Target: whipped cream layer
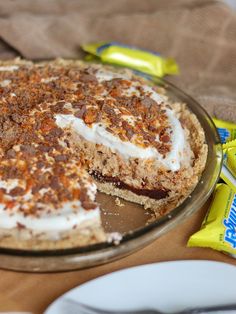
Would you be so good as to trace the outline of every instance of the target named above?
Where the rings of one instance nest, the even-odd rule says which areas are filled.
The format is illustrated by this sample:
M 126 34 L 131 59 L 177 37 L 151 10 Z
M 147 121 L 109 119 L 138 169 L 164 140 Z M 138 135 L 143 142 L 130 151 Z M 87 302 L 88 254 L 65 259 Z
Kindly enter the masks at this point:
M 174 111 L 171 108 L 163 106 L 164 109 L 170 126 L 170 131 L 169 133 L 171 146 L 170 150 L 167 154 L 163 155 L 154 147 L 150 145 L 147 147 L 143 147 L 129 141 L 125 141 L 121 139 L 107 130 L 107 125 L 101 122 L 88 125 L 80 118 L 75 117 L 73 114 L 56 114 L 55 117 L 57 125 L 62 128 L 70 128 L 85 139 L 94 143 L 101 144 L 109 148 L 114 152 L 117 152 L 127 159 L 128 158 L 155 159 L 159 162 L 162 163 L 165 168 L 174 171 L 180 170 L 181 164 L 190 165 L 192 153 L 183 128 Z M 130 80 L 130 77 L 124 74 L 114 73 L 108 70 L 107 72 L 99 70 L 94 74 L 100 83 L 114 79 L 120 79 L 127 80 L 130 85 L 128 88 L 124 88 L 122 92 L 123 96 L 131 97 L 134 96 L 141 97 L 143 92 L 146 94 L 160 106 L 165 102 L 165 97 L 160 95 L 149 86 L 139 82 Z M 131 115 L 123 115 L 122 119 L 126 121 L 131 125 L 136 124 L 138 118 Z M 113 99 L 105 92 L 101 96 L 107 99 Z M 119 113 L 119 105 L 114 109 L 115 113 Z M 160 142 L 159 136 L 156 136 L 156 142 Z M 139 89 L 141 85 L 142 90 Z
M 19 212 L 17 207 L 15 208 L 15 212 L 10 214 L 4 209 L 4 205 L 0 203 L 0 229 L 12 229 L 16 228 L 25 229 L 31 230 L 33 234 L 37 235 L 42 233 L 48 235 L 54 239 L 60 238 L 60 234 L 74 230 L 81 225 L 88 221 L 93 223 L 94 219 L 98 220 L 100 216 L 98 208 L 91 210 L 92 211 L 84 210 L 80 205 L 80 201 L 74 202 L 65 202 L 58 212 L 58 214 L 54 209 L 53 213 L 44 214 L 38 217 L 30 216 L 25 216 Z
M 136 95 L 137 97 L 141 96 L 139 88 L 140 86 L 140 82 L 136 81 L 132 81 L 132 84 L 130 80 L 132 78 L 127 74 L 116 73 L 109 71 L 104 71 L 100 70 L 95 73 L 97 80 L 101 83 L 105 81 L 109 81 L 113 79 L 121 79 L 129 81 L 131 84 L 129 88 L 124 90 L 123 91 L 123 95 L 128 96 Z M 146 85 L 142 85 L 143 91 L 150 94 L 151 98 L 155 101 L 160 104 L 164 101 L 164 97 L 160 95 L 151 88 L 150 86 Z
M 29 207 L 33 201 L 33 195 L 31 189 L 24 194 L 24 195 L 16 197 L 5 194 L 4 201 L 0 203 L 0 229 L 4 230 L 5 234 L 9 230 L 16 228 L 30 232 L 35 235 L 43 235 L 51 239 L 59 239 L 61 234 L 75 230 L 85 223 L 87 227 L 95 222 L 100 220 L 100 212 L 98 207 L 92 210 L 85 210 L 82 206 L 80 200 L 72 201 L 67 201 L 60 204 L 58 208 L 55 209 L 52 204 L 45 204 L 38 202 L 37 205 L 43 209 L 35 215 L 25 215 L 23 209 Z M 9 179 L 6 181 L 0 180 L 0 188 L 5 189 L 7 194 L 11 190 L 17 187 L 25 188 L 25 181 L 18 179 Z M 95 183 L 87 184 L 87 193 L 89 196 L 91 201 L 95 201 L 96 187 Z M 43 195 L 48 189 L 41 189 L 39 194 Z M 7 204 L 15 204 L 9 208 L 8 208 Z
M 19 69 L 19 66 L 15 65 L 10 65 L 8 66 L 0 66 L 0 71 L 2 72 L 9 71 L 11 71 L 9 72 L 14 71 Z
M 186 144 L 184 132 L 179 122 L 171 110 L 168 110 L 168 116 L 173 129 L 172 140 L 173 142 L 171 151 L 167 155 L 165 158 L 153 147 L 143 148 L 136 145 L 130 142 L 123 141 L 118 137 L 112 134 L 106 130 L 104 126 L 100 123 L 95 123 L 90 127 L 86 125 L 82 119 L 77 118 L 73 115 L 68 114 L 58 114 L 55 116 L 57 125 L 62 128 L 71 128 L 78 134 L 87 140 L 97 144 L 101 144 L 109 148 L 114 152 L 118 152 L 120 154 L 125 158 L 134 158 L 151 159 L 155 159 L 162 163 L 165 167 L 173 171 L 178 170 L 185 154 L 186 156 L 185 149 L 186 149 L 185 144 Z

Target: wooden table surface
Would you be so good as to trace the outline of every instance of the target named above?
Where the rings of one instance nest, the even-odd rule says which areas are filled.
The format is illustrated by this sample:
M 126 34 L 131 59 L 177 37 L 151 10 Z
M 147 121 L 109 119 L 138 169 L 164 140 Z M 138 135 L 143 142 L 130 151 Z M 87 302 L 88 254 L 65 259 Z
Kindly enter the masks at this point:
M 176 227 L 171 231 L 143 249 L 124 258 L 104 265 L 83 270 L 69 272 L 36 274 L 0 270 L 0 311 L 10 311 L 17 310 L 26 311 L 34 313 L 42 313 L 51 302 L 67 291 L 89 280 L 114 271 L 128 267 L 141 264 L 165 261 L 189 259 L 199 259 L 220 261 L 232 264 L 236 266 L 236 260 L 222 253 L 204 248 L 187 248 L 186 243 L 191 234 L 198 230 L 204 217 L 206 210 L 205 206 L 179 226 Z

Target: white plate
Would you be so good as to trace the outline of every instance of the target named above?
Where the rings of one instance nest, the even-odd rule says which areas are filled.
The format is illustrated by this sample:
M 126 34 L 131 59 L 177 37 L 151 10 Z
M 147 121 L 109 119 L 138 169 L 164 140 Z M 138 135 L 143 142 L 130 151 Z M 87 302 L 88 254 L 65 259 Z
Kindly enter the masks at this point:
M 217 262 L 207 261 L 175 261 L 173 262 L 168 262 L 151 264 L 130 268 L 112 273 L 93 280 L 71 290 L 52 303 L 46 311 L 45 314 L 66 314 L 62 309 L 61 302 L 64 297 L 89 305 L 95 306 L 103 309 L 124 310 L 145 308 L 154 308 L 165 311 L 175 311 L 190 307 L 230 303 L 236 302 L 236 267 L 231 265 Z M 230 313 L 236 313 L 236 311 L 231 311 Z

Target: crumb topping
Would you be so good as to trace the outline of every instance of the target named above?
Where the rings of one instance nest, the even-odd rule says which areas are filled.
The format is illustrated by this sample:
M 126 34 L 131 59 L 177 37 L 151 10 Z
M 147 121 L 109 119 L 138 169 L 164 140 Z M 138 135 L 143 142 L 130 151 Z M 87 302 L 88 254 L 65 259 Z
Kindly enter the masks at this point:
M 151 146 L 156 148 L 158 152 L 164 155 L 170 151 L 171 145 L 170 137 L 171 131 L 166 112 L 166 103 L 159 104 L 151 98 L 150 88 L 146 90 L 142 83 L 135 79 L 114 78 L 108 81 L 101 81 L 96 78 L 96 69 L 92 67 L 83 68 L 74 66 L 53 66 L 49 65 L 41 66 L 32 65 L 30 66 L 20 66 L 18 70 L 10 71 L 0 71 L 0 85 L 1 103 L 5 112 L 5 116 L 10 115 L 11 119 L 16 122 L 23 121 L 34 108 L 38 109 L 39 103 L 42 110 L 46 110 L 50 107 L 51 113 L 71 114 L 81 119 L 89 126 L 95 123 L 101 123 L 105 126 L 106 130 L 124 141 L 129 141 L 138 146 L 145 147 Z
M 12 67 L 0 67 L 0 104 L 1 108 L 0 119 L 0 173 L 1 181 L 6 181 L 6 185 L 0 186 L 0 202 L 5 205 L 4 209 L 10 212 L 16 209 L 20 211 L 25 215 L 39 215 L 43 211 L 57 210 L 63 202 L 79 200 L 85 210 L 97 208 L 97 206 L 90 194 L 91 180 L 82 168 L 80 162 L 74 158 L 63 130 L 56 125 L 54 115 L 59 114 L 72 114 L 76 117 L 82 119 L 86 125 L 91 126 L 95 123 L 102 123 L 108 131 L 117 136 L 124 141 L 129 141 L 141 147 L 154 147 L 164 156 L 170 151 L 171 145 L 170 135 L 171 131 L 166 112 L 166 104 L 159 104 L 151 98 L 150 89 L 146 90 L 137 79 L 129 80 L 118 78 L 114 78 L 108 81 L 99 81 L 96 76 L 96 68 L 91 67 L 83 68 L 78 66 L 43 65 L 24 64 Z M 12 186 L 7 187 L 7 182 L 12 182 Z

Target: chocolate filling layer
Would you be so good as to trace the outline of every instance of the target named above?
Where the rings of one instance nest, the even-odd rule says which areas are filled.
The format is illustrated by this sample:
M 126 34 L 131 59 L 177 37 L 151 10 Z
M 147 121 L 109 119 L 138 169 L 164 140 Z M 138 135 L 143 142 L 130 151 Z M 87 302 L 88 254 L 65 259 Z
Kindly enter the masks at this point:
M 111 183 L 116 187 L 121 189 L 125 189 L 130 191 L 138 195 L 141 195 L 146 196 L 150 198 L 158 200 L 167 197 L 168 195 L 169 190 L 159 189 L 155 190 L 145 189 L 139 189 L 131 186 L 121 181 L 116 177 L 106 176 L 100 175 L 102 174 L 96 171 L 94 171 L 90 173 L 94 178 L 96 180 L 103 183 L 106 182 Z

